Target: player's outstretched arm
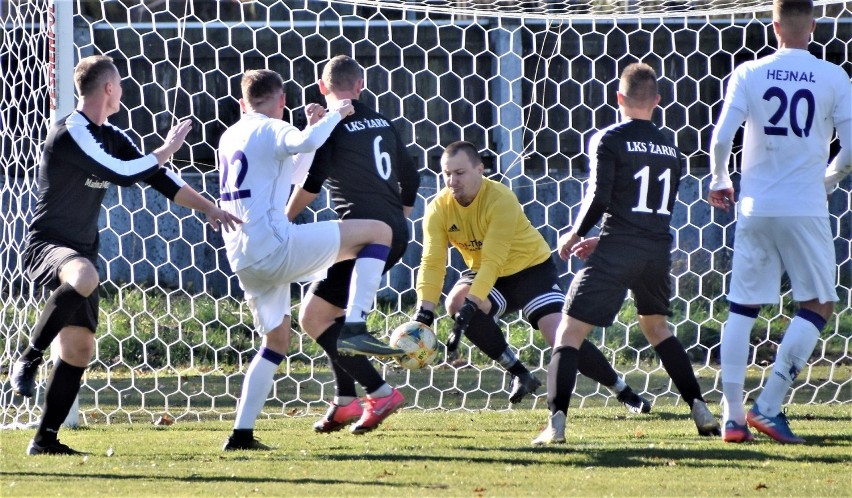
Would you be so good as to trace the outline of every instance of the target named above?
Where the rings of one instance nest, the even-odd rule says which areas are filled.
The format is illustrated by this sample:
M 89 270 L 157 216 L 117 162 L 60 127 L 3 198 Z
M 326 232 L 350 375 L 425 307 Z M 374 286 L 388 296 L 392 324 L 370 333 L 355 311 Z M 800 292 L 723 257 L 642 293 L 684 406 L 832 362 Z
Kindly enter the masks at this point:
M 302 131 L 292 128 L 287 131 L 283 138 L 287 153 L 293 155 L 300 153 L 313 152 L 323 145 L 330 135 L 333 130 L 342 119 L 354 113 L 354 108 L 350 100 L 341 100 L 334 109 L 330 109 L 324 116 Z M 308 120 L 316 118 L 309 115 Z
M 183 145 L 188 132 L 192 129 L 192 124 L 190 120 L 186 119 L 181 121 L 169 131 L 162 146 L 152 152 L 157 159 L 160 166 L 164 165 L 168 160 Z
M 174 197 L 174 203 L 194 210 L 203 212 L 214 230 L 218 231 L 221 226 L 226 231 L 232 231 L 236 229 L 238 224 L 243 224 L 242 220 L 230 213 L 220 208 L 215 204 L 202 196 L 189 185 L 183 185 Z

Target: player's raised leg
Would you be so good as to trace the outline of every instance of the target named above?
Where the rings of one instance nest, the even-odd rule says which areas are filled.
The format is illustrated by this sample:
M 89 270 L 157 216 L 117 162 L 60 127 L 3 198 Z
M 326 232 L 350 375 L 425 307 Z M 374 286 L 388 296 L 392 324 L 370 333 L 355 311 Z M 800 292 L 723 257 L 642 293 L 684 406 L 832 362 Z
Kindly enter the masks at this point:
M 44 244 L 29 248 L 30 253 L 31 271 L 36 281 L 42 281 L 44 277 L 58 275 L 59 286 L 53 293 L 45 306 L 28 350 L 24 353 L 31 365 L 40 363 L 43 351 L 58 335 L 59 359 L 54 365 L 46 385 L 44 409 L 37 431 L 27 450 L 28 455 L 54 454 L 67 455 L 81 454 L 58 441 L 58 433 L 78 394 L 82 377 L 94 351 L 94 336 L 98 323 L 98 292 L 99 278 L 94 263 L 72 249 Z M 36 368 L 18 368 L 19 360 L 10 376 L 13 386 L 24 395 L 28 390 L 31 396 L 34 389 Z
M 44 353 L 63 328 L 71 321 L 78 310 L 97 289 L 99 278 L 94 265 L 83 257 L 74 257 L 62 265 L 59 274 L 61 283 L 51 294 L 45 304 L 33 330 L 29 345 L 14 364 L 10 376 L 10 382 L 13 389 L 23 396 L 32 398 L 35 388 L 35 377 L 39 366 L 42 362 Z M 79 255 L 69 249 L 54 248 L 42 255 L 43 266 L 53 266 L 52 261 Z
M 392 237 L 391 229 L 386 223 L 375 220 L 345 220 L 340 222 L 340 250 L 338 260 L 356 259 L 352 275 L 344 325 L 337 343 L 338 354 L 356 354 L 382 356 L 397 356 L 405 353 L 401 349 L 391 347 L 375 338 L 367 330 L 366 319 L 372 308 L 375 297 L 381 282 L 383 271 L 389 254 Z

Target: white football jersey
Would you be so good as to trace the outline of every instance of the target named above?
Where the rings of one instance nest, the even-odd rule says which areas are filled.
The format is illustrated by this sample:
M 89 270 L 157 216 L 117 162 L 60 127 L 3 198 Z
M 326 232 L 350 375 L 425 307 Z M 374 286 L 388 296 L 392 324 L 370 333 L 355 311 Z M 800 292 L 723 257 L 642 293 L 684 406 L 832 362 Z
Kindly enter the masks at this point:
M 290 225 L 285 210 L 291 191 L 291 185 L 303 178 L 309 167 L 315 150 L 321 146 L 341 119 L 340 112 L 330 112 L 318 122 L 303 132 L 285 121 L 271 118 L 259 113 L 247 113 L 235 124 L 226 130 L 220 139 L 218 152 L 220 180 L 220 207 L 244 221 L 232 232 L 222 231 L 228 259 L 233 271 L 238 271 L 266 257 L 287 238 Z
M 824 178 L 829 157 L 829 148 L 836 124 L 852 119 L 852 89 L 849 78 L 841 67 L 820 59 L 801 49 L 780 49 L 772 55 L 739 65 L 729 80 L 724 105 L 741 111 L 747 115 L 743 145 L 741 186 L 738 205 L 741 214 L 748 216 L 826 216 L 827 212 Z

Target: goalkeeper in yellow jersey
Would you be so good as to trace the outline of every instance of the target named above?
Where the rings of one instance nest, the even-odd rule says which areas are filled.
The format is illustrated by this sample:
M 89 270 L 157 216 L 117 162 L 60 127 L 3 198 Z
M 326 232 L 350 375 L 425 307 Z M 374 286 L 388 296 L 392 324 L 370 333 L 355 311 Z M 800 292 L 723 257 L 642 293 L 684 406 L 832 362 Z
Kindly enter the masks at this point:
M 518 200 L 512 191 L 501 183 L 483 177 L 484 167 L 476 147 L 468 142 L 459 141 L 448 145 L 441 158 L 442 172 L 446 185 L 427 206 L 424 222 L 423 254 L 416 285 L 419 303 L 416 320 L 432 327 L 436 303 L 441 294 L 447 267 L 447 245 L 452 245 L 460 252 L 468 268 L 456 283 L 444 303 L 455 322 L 447 342 L 447 352 L 455 353 L 463 335 L 513 376 L 509 399 L 511 403 L 518 403 L 527 393 L 534 393 L 541 384 L 519 360 L 509 346 L 496 321 L 504 314 L 520 310 L 533 327 L 541 331 L 548 344 L 552 346 L 565 298 L 558 284 L 558 274 L 548 244 L 526 217 Z M 651 407 L 650 403 L 633 392 L 618 375 L 600 351 L 586 340 L 582 345 L 580 371 L 590 378 L 608 387 L 630 411 L 647 413 Z

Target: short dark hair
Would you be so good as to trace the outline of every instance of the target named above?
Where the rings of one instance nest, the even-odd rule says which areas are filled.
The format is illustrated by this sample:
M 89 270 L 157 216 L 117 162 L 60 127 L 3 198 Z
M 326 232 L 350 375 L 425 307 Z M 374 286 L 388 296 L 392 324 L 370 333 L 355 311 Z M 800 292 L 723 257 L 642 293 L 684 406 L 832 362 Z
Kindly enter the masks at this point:
M 482 163 L 482 159 L 477 148 L 472 143 L 465 141 L 456 141 L 446 147 L 443 153 L 443 157 L 452 157 L 461 152 L 467 155 L 469 160 L 475 165 Z
M 346 91 L 354 89 L 358 80 L 362 80 L 364 77 L 363 69 L 357 61 L 350 57 L 345 55 L 338 55 L 333 58 L 325 65 L 322 75 L 322 79 L 326 87 L 330 91 Z
M 809 33 L 814 19 L 814 8 L 812 0 L 774 0 L 773 5 L 773 20 L 777 22 L 784 27 L 785 31 L 793 35 L 800 34 Z
M 806 16 L 813 17 L 814 6 L 812 0 L 774 0 L 773 5 L 773 18 L 776 20 L 783 18 Z
M 75 87 L 79 96 L 86 96 L 92 93 L 104 80 L 106 76 L 119 73 L 111 57 L 102 55 L 95 55 L 81 59 L 77 65 L 74 72 L 74 81 Z
M 657 98 L 658 90 L 657 76 L 655 70 L 647 64 L 643 63 L 632 63 L 625 68 L 621 75 L 619 83 L 619 91 L 629 102 L 627 103 L 640 104 L 652 102 Z
M 279 90 L 283 91 L 284 85 L 283 78 L 277 72 L 266 69 L 260 69 L 246 71 L 241 80 L 241 85 L 242 97 L 253 107 L 261 104 L 267 99 L 274 95 Z

